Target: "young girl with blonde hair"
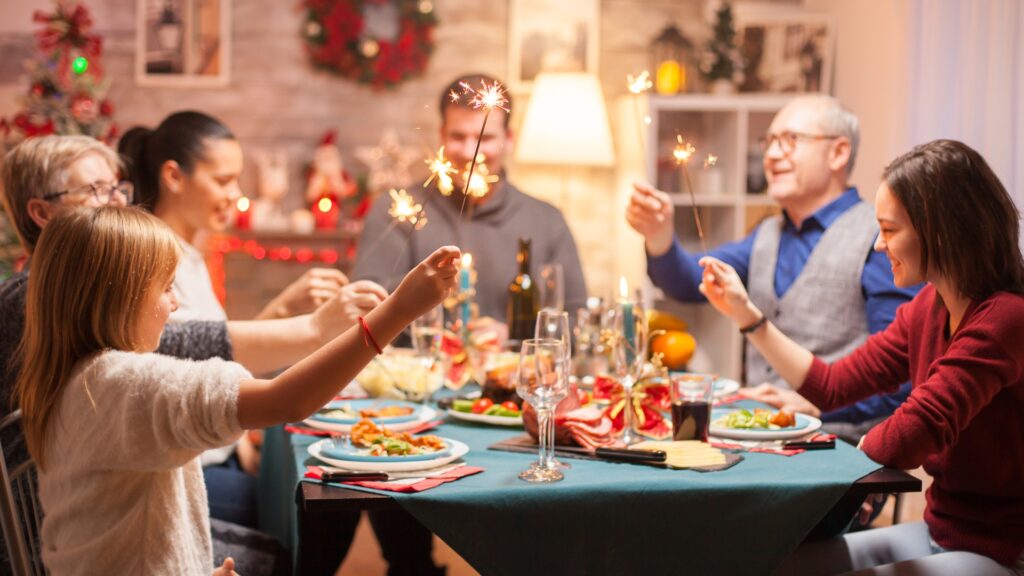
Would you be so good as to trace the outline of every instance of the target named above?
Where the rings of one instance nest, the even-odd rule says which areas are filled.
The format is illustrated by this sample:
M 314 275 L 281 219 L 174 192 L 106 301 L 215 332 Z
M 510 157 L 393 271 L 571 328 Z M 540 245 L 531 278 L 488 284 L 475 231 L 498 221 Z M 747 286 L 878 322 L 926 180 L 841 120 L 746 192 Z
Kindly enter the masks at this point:
M 454 285 L 460 253 L 456 247 L 441 247 L 409 273 L 395 291 L 356 325 L 272 380 L 256 380 L 240 365 L 218 359 L 196 362 L 153 354 L 168 316 L 177 306 L 171 287 L 180 249 L 172 232 L 155 217 L 137 209 L 109 206 L 93 210 L 72 209 L 57 215 L 43 231 L 29 281 L 26 330 L 20 351 L 24 362 L 16 385 L 29 447 L 39 467 L 40 497 L 45 514 L 42 530 L 43 560 L 52 574 L 208 574 L 212 568 L 208 510 L 198 456 L 202 451 L 234 442 L 244 430 L 303 419 L 331 399 L 387 343 L 411 321 L 440 302 Z

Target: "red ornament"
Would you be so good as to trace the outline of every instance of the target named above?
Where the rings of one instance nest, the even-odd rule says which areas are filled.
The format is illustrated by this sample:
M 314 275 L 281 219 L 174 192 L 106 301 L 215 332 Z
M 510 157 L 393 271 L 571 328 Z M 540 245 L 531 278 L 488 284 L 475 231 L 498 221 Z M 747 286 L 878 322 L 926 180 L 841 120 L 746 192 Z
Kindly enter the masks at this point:
M 94 99 L 88 96 L 82 95 L 76 95 L 71 102 L 71 111 L 73 118 L 79 122 L 85 124 L 90 123 L 96 119 L 99 111 Z
M 102 116 L 109 117 L 113 115 L 114 111 L 114 107 L 109 99 L 103 99 L 100 104 L 99 111 Z

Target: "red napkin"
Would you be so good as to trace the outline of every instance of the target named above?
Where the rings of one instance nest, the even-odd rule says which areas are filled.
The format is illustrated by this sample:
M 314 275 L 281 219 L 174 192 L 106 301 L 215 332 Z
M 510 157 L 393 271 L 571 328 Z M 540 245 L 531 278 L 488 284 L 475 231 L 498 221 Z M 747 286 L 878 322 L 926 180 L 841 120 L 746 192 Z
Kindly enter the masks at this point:
M 284 425 L 284 430 L 290 433 L 312 436 L 328 437 L 342 434 L 339 432 L 334 432 L 326 430 L 318 429 L 302 426 L 292 424 Z
M 378 490 L 406 493 L 421 492 L 466 476 L 473 475 L 484 471 L 483 468 L 464 465 L 447 471 L 441 475 L 429 477 L 413 484 L 403 483 L 392 483 L 384 481 L 358 481 L 341 483 L 341 485 L 355 485 Z M 322 468 L 318 466 L 307 466 L 307 471 L 303 477 L 318 480 L 322 477 Z
M 721 449 L 743 450 L 743 451 L 773 454 L 788 456 L 799 454 L 807 450 L 802 448 L 791 449 L 763 447 L 748 448 L 742 445 L 723 442 L 711 442 L 711 446 Z M 835 434 L 817 433 L 812 436 L 802 441 L 805 442 L 822 442 L 833 441 L 837 438 Z

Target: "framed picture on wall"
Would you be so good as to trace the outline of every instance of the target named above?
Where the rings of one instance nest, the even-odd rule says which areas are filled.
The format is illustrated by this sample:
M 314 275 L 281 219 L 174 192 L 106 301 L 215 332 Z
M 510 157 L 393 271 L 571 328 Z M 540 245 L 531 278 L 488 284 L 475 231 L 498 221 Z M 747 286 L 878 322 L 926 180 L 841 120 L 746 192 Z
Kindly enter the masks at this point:
M 598 72 L 599 0 L 576 0 L 569 2 L 554 0 L 509 0 L 509 88 L 516 93 L 529 91 L 536 76 L 543 70 Z
M 816 92 L 830 93 L 831 89 L 834 48 L 834 22 L 829 16 L 809 14 L 758 14 L 744 13 L 740 8 L 737 12 L 737 40 L 741 57 L 745 63 L 744 80 L 739 87 L 741 92 L 781 93 Z
M 136 84 L 144 86 L 223 86 L 229 83 L 230 57 L 230 0 L 137 0 L 135 68 Z

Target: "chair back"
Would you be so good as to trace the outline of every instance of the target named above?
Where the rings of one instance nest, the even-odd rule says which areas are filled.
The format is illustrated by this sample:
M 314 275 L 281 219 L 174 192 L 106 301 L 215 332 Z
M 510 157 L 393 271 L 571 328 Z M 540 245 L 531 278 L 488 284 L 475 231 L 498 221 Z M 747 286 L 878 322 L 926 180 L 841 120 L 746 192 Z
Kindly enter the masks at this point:
M 40 525 L 42 517 L 37 488 L 38 484 L 37 469 L 27 449 L 22 431 L 20 410 L 16 410 L 0 419 L 0 508 L 0 522 L 6 547 L 6 560 L 12 573 L 16 576 L 38 576 L 47 574 L 41 559 Z

